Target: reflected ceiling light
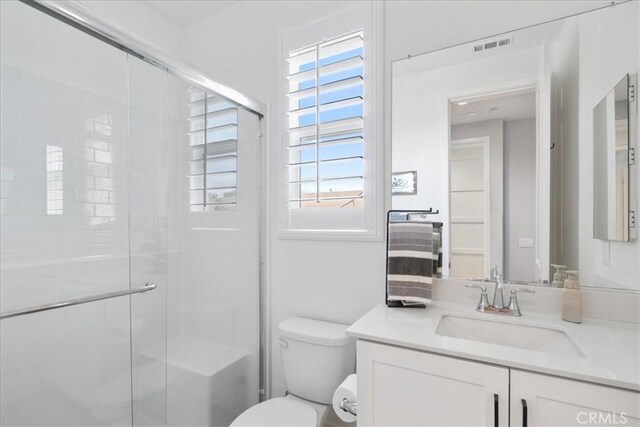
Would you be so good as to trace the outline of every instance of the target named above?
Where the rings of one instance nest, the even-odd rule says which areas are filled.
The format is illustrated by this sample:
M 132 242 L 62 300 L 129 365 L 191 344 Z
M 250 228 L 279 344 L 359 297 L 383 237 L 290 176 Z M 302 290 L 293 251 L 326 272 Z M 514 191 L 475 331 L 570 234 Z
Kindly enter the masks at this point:
M 459 106 L 463 106 L 469 103 L 467 102 L 469 101 L 459 101 L 461 102 L 457 102 L 458 107 Z

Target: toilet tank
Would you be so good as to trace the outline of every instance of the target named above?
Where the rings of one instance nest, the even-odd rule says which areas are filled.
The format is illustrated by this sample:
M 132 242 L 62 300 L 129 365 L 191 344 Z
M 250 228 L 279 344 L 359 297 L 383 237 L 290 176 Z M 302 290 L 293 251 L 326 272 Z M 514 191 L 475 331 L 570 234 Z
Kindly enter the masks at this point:
M 279 333 L 281 342 L 284 377 L 288 392 L 301 398 L 324 404 L 330 404 L 333 393 L 338 386 L 347 376 L 355 371 L 355 356 L 356 350 L 355 339 L 345 334 L 348 325 L 339 324 L 298 317 L 291 317 L 282 321 L 279 325 Z

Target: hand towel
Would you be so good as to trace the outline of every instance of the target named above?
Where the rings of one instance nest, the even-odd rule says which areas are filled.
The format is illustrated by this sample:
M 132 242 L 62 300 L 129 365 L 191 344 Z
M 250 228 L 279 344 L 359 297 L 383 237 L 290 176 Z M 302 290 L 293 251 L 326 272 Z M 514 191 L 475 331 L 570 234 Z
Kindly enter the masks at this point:
M 442 273 L 443 260 L 442 243 L 442 222 L 433 222 L 433 251 L 435 259 L 434 260 L 434 272 L 436 277 L 441 277 Z
M 424 221 L 409 221 L 390 222 L 388 226 L 387 287 L 387 301 L 400 301 L 404 304 L 425 304 L 430 302 L 433 276 L 437 273 L 441 251 L 440 247 L 441 224 Z

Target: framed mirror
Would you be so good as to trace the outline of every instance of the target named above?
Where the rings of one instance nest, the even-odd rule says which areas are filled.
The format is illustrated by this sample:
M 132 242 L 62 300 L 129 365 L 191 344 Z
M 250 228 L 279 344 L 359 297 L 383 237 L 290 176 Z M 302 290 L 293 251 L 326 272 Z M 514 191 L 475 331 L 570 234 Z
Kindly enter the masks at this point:
M 601 160 L 597 131 L 600 121 L 593 109 L 612 92 L 614 97 L 621 77 L 628 75 L 628 87 L 640 68 L 639 3 L 630 2 L 396 61 L 392 67 L 392 174 L 396 177 L 409 170 L 421 180 L 414 193 L 392 193 L 392 210 L 439 210 L 432 220 L 442 222 L 443 277 L 491 279 L 492 271 L 500 272 L 508 282 L 552 284 L 554 265 L 580 271 L 581 285 L 640 290 L 640 244 L 634 239 L 635 229 L 631 208 L 638 195 L 637 177 L 628 157 L 626 173 L 623 159 L 598 173 L 594 171 Z M 615 204 L 609 192 L 605 204 L 597 188 L 601 179 L 617 183 Z M 603 214 L 616 239 L 593 237 Z M 637 120 L 637 108 L 629 102 L 627 142 L 635 140 L 631 130 Z M 608 151 L 621 153 L 624 145 L 615 138 L 606 144 Z M 628 225 L 626 233 L 610 216 Z M 616 136 L 624 133 L 621 120 Z M 607 111 L 608 118 L 622 113 Z M 607 209 L 601 215 L 598 210 L 601 205 Z
M 635 219 L 636 203 L 633 197 L 634 178 L 636 123 L 635 124 L 636 111 L 635 92 L 637 76 L 626 74 L 596 106 L 593 111 L 594 165 L 594 202 L 593 206 L 594 224 L 594 238 L 612 241 L 627 241 L 636 238 Z

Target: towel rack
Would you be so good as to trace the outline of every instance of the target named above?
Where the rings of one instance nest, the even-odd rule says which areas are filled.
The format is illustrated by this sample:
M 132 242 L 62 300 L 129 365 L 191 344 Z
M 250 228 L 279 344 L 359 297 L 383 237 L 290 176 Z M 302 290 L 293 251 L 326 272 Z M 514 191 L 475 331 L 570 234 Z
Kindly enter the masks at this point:
M 23 309 L 12 310 L 0 313 L 0 319 L 5 319 L 15 317 L 51 310 L 72 306 L 103 300 L 129 295 L 151 291 L 158 286 L 154 283 L 147 283 L 144 287 L 133 289 L 128 289 L 99 294 L 96 295 L 71 299 L 54 303 L 31 306 Z
M 386 274 L 388 277 L 388 271 L 389 267 L 388 263 L 389 241 L 389 225 L 392 221 L 393 214 L 398 214 L 402 215 L 406 214 L 406 221 L 409 221 L 410 215 L 418 214 L 425 218 L 428 215 L 436 215 L 440 213 L 439 210 L 433 210 L 433 208 L 430 208 L 426 210 L 389 210 L 387 213 L 387 228 L 386 235 L 387 233 L 386 250 L 387 254 L 386 267 Z M 385 304 L 390 307 L 403 307 L 402 303 L 390 303 L 388 300 L 388 288 L 385 282 Z M 441 228 L 443 226 L 443 222 L 433 222 L 434 225 L 438 224 Z M 414 306 L 416 307 L 420 306 L 419 304 Z
M 435 210 L 432 208 L 430 208 L 426 210 L 392 210 L 388 211 L 387 219 L 387 223 L 391 222 L 393 214 L 396 214 L 400 216 L 405 216 L 405 220 L 408 221 L 411 215 L 420 215 L 425 218 L 428 215 L 436 215 L 440 214 L 440 210 Z
M 407 213 L 406 219 L 409 220 L 410 215 L 417 214 L 423 216 L 421 217 L 425 217 L 428 215 L 435 215 L 440 213 L 439 210 L 433 210 L 433 208 L 429 208 L 428 210 L 412 211 L 406 211 Z

